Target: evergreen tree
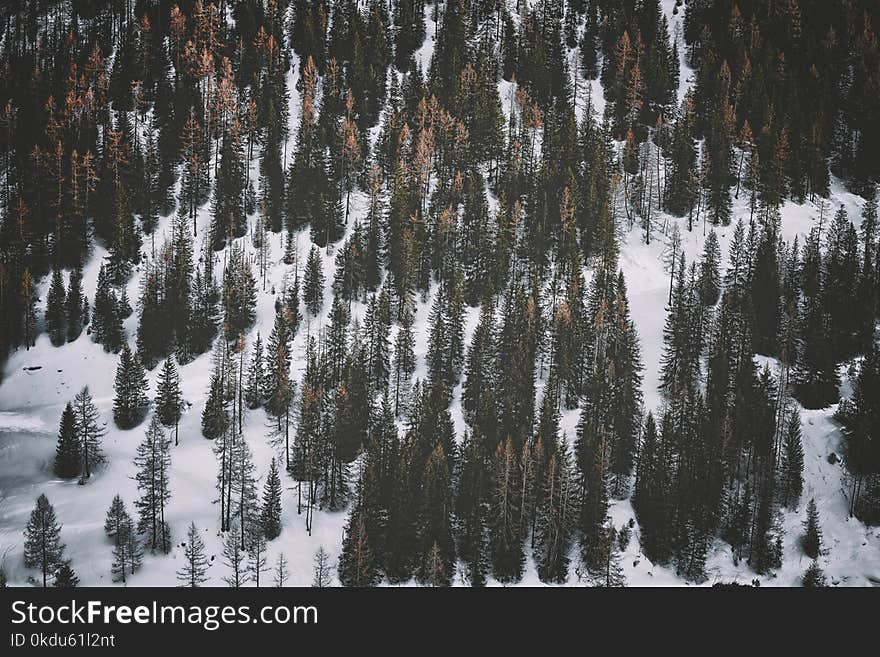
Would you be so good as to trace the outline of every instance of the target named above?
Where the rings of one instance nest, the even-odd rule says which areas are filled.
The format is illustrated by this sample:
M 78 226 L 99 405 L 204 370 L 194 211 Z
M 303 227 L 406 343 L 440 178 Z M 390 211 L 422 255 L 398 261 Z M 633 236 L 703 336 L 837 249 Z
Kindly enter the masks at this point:
M 707 307 L 715 306 L 720 296 L 721 284 L 719 268 L 720 262 L 720 251 L 715 230 L 711 229 L 706 238 L 703 254 L 699 266 L 699 293 L 702 304 Z
M 77 433 L 76 416 L 72 407 L 69 402 L 65 407 L 61 418 L 54 464 L 54 474 L 60 478 L 71 479 L 81 474 L 80 452 L 80 443 Z
M 43 588 L 47 586 L 48 576 L 56 571 L 63 563 L 63 556 L 65 545 L 61 542 L 60 535 L 61 526 L 57 521 L 54 509 L 45 494 L 41 494 L 37 499 L 35 507 L 25 528 L 24 559 L 25 566 L 29 568 L 39 568 L 41 572 Z
M 67 335 L 66 294 L 61 271 L 55 267 L 52 274 L 51 283 L 47 296 L 45 316 L 46 329 L 49 335 L 52 345 L 58 347 L 65 343 Z
M 210 388 L 201 420 L 202 435 L 209 440 L 216 439 L 226 431 L 228 424 L 227 405 L 224 397 L 223 380 L 220 374 L 216 370 L 212 376 Z
M 126 509 L 120 496 L 116 494 L 108 512 L 105 523 L 105 532 L 112 538 L 114 543 L 111 573 L 114 581 L 120 581 L 124 584 L 127 580 L 127 576 L 135 573 L 141 567 L 143 552 L 135 531 L 133 522 Z
M 374 553 L 367 532 L 364 514 L 359 503 L 353 507 L 345 531 L 338 567 L 339 580 L 342 585 L 348 587 L 371 587 L 376 585 L 380 579 L 380 575 Z M 319 574 L 316 570 L 316 582 Z
M 792 508 L 799 502 L 803 488 L 803 472 L 804 458 L 802 441 L 800 417 L 798 411 L 793 409 L 788 419 L 782 446 L 782 453 L 780 487 L 780 501 L 785 507 Z
M 147 541 L 151 550 L 161 549 L 163 553 L 168 553 L 171 548 L 170 530 L 165 515 L 166 504 L 170 498 L 169 478 L 170 464 L 170 441 L 166 436 L 158 419 L 154 416 L 145 433 L 143 441 L 139 444 L 134 461 L 137 471 L 135 478 L 140 496 L 135 503 L 139 516 L 137 527 L 138 531 L 147 535 Z
M 255 586 L 259 588 L 262 574 L 267 571 L 267 559 L 266 552 L 267 548 L 265 535 L 257 525 L 252 524 L 247 541 L 248 559 L 247 572 Z
M 550 457 L 544 477 L 544 489 L 542 493 L 540 507 L 537 511 L 534 544 L 534 551 L 539 578 L 544 582 L 564 583 L 568 576 L 569 554 L 574 535 L 577 512 L 573 477 L 571 473 L 566 445 L 556 446 Z
M 303 299 L 309 313 L 313 316 L 317 316 L 321 309 L 323 301 L 324 277 L 319 252 L 316 246 L 313 245 L 308 257 L 304 277 Z
M 271 540 L 277 537 L 281 531 L 281 500 L 282 490 L 277 463 L 274 456 L 270 462 L 270 466 L 264 488 L 260 519 L 261 528 L 267 540 Z
M 101 439 L 106 432 L 103 426 L 99 426 L 98 422 L 100 418 L 99 414 L 86 385 L 74 398 L 73 407 L 76 417 L 76 429 L 80 450 L 81 473 L 79 483 L 84 484 L 91 476 L 94 470 L 102 465 L 107 460 L 101 447 Z
M 802 577 L 802 586 L 805 588 L 822 588 L 827 587 L 827 581 L 824 573 L 815 560 L 814 560 L 804 573 Z
M 110 279 L 106 269 L 102 263 L 99 273 L 95 295 L 92 328 L 94 340 L 104 346 L 105 351 L 116 352 L 120 349 L 123 339 L 122 318 L 119 312 L 119 304 L 115 292 L 111 289 Z
M 210 562 L 205 552 L 205 546 L 194 523 L 190 523 L 184 548 L 184 565 L 177 573 L 177 578 L 181 586 L 185 587 L 196 588 L 208 581 L 207 572 Z
M 521 473 L 512 438 L 508 438 L 503 443 L 499 443 L 494 456 L 493 473 L 493 489 L 490 501 L 490 549 L 493 575 L 499 582 L 510 583 L 518 581 L 522 576 L 525 558 L 523 546 L 522 526 L 520 522 L 522 498 L 522 488 Z
M 251 361 L 248 371 L 246 388 L 245 393 L 245 402 L 249 409 L 254 409 L 258 408 L 263 404 L 264 398 L 264 392 L 266 385 L 264 380 L 265 372 L 264 367 L 263 348 L 260 334 L 258 331 L 251 355 Z
M 127 344 L 123 347 L 116 373 L 114 388 L 115 392 L 113 412 L 115 423 L 122 429 L 129 429 L 135 426 L 143 419 L 149 401 L 146 395 L 147 385 L 145 374 L 139 358 L 132 354 Z
M 807 507 L 807 516 L 804 523 L 805 532 L 801 539 L 801 546 L 805 554 L 811 558 L 815 559 L 819 556 L 821 549 L 821 540 L 822 538 L 819 517 L 817 506 L 814 498 L 811 499 Z
M 178 426 L 181 416 L 181 407 L 182 403 L 178 371 L 172 358 L 167 358 L 159 375 L 157 387 L 157 394 L 155 402 L 157 415 L 161 423 L 167 427 L 175 426 L 175 444 L 178 444 Z
M 67 340 L 71 342 L 75 341 L 81 333 L 83 328 L 88 322 L 88 303 L 83 293 L 82 282 L 82 270 L 78 268 L 72 271 L 70 275 L 66 299 L 67 333 Z
M 76 588 L 79 584 L 79 579 L 70 565 L 69 559 L 68 561 L 63 562 L 56 573 L 53 585 L 56 588 Z

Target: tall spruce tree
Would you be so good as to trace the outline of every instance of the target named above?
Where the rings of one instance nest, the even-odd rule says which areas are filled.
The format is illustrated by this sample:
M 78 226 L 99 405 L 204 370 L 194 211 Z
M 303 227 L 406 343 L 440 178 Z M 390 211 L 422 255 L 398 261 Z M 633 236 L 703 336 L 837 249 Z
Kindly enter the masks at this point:
M 77 435 L 76 416 L 71 404 L 67 403 L 61 417 L 53 470 L 56 476 L 66 479 L 71 479 L 80 475 L 81 470 L 80 455 L 81 457 L 80 443 Z
M 145 433 L 143 441 L 139 444 L 134 461 L 137 470 L 135 478 L 140 496 L 135 503 L 139 516 L 137 527 L 139 533 L 146 534 L 147 543 L 152 551 L 159 550 L 167 554 L 171 548 L 171 538 L 169 525 L 165 518 L 166 505 L 170 497 L 169 477 L 170 469 L 170 442 L 155 415 Z
M 41 494 L 38 498 L 25 529 L 24 554 L 24 561 L 26 568 L 40 568 L 43 587 L 46 587 L 49 575 L 55 572 L 58 567 L 62 565 L 65 546 L 61 540 L 60 535 L 61 526 L 57 521 L 54 509 L 45 494 Z
M 130 429 L 137 425 L 144 417 L 149 401 L 146 395 L 147 383 L 143 367 L 137 355 L 133 355 L 126 343 L 122 350 L 116 373 L 114 388 L 115 392 L 113 411 L 114 420 L 121 429 Z

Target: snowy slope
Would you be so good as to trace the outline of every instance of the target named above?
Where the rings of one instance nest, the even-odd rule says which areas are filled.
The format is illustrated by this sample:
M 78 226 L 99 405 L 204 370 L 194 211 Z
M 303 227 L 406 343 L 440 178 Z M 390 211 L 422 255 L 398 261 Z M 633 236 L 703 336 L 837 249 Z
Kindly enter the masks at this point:
M 24 569 L 22 560 L 23 528 L 37 496 L 44 492 L 55 506 L 69 557 L 83 585 L 110 585 L 111 544 L 103 532 L 104 515 L 113 495 L 120 492 L 131 511 L 136 494 L 132 459 L 148 422 L 124 432 L 112 423 L 113 378 L 119 356 L 106 353 L 84 333 L 76 342 L 55 349 L 43 334 L 33 348 L 14 353 L 6 365 L 0 393 L 0 553 L 11 584 L 26 585 L 35 572 Z M 785 544 L 782 568 L 772 576 L 759 578 L 763 584 L 796 585 L 809 562 L 796 545 L 807 499 L 815 495 L 819 508 L 827 553 L 819 559 L 832 584 L 861 585 L 880 583 L 880 528 L 869 529 L 850 517 L 841 479 L 842 467 L 826 460 L 831 452 L 841 453 L 839 429 L 832 420 L 833 407 L 819 411 L 802 411 L 805 459 L 805 490 L 799 509 L 784 514 Z M 208 572 L 209 584 L 222 585 L 221 540 L 218 530 L 215 480 L 217 468 L 211 442 L 201 438 L 200 419 L 211 374 L 211 355 L 205 354 L 179 369 L 187 409 L 180 424 L 180 445 L 172 448 L 171 497 L 167 513 L 176 545 L 169 555 L 145 556 L 144 566 L 128 584 L 173 586 L 184 556 L 180 544 L 191 520 L 199 528 L 214 563 Z M 668 237 L 659 232 L 647 247 L 637 226 L 622 236 L 620 263 L 626 278 L 632 314 L 639 332 L 645 371 L 643 384 L 646 410 L 660 407 L 657 383 L 669 280 L 662 257 Z M 59 418 L 65 403 L 88 384 L 108 428 L 104 446 L 110 463 L 86 486 L 53 478 L 51 467 Z M 315 551 L 323 545 L 333 566 L 338 556 L 346 513 L 315 512 L 312 536 L 305 531 L 304 517 L 296 513 L 296 482 L 283 473 L 283 532 L 269 544 L 268 564 L 282 551 L 287 559 L 291 575 L 287 585 L 310 585 Z M 265 289 L 258 285 L 257 322 L 247 338 L 251 344 L 258 330 L 266 339 L 273 324 L 275 295 L 294 268 L 281 262 L 282 236 L 271 235 L 271 262 Z M 652 565 L 639 551 L 637 526 L 622 564 L 629 585 L 683 585 L 672 569 Z M 299 384 L 303 374 L 306 337 L 323 329 L 330 306 L 335 254 L 322 251 L 326 285 L 322 315 L 302 324 L 293 345 L 292 379 Z M 258 474 L 265 475 L 270 458 L 282 454 L 269 438 L 269 424 L 262 409 L 246 416 L 245 435 L 253 451 Z M 757 577 L 744 562 L 736 566 L 728 548 L 719 541 L 711 547 L 707 565 L 708 581 L 751 581 Z M 784 239 L 804 236 L 813 224 L 816 207 L 787 203 L 782 209 Z M 432 290 L 428 298 L 419 300 L 415 325 L 418 377 L 424 377 Z M 295 56 L 293 70 L 288 73 L 290 141 L 284 147 L 289 164 L 302 102 L 295 86 L 301 64 Z M 705 237 L 702 224 L 687 232 L 686 221 L 659 215 L 658 226 L 678 221 L 687 262 L 699 257 Z M 862 201 L 833 184 L 831 206 L 845 205 L 851 219 L 858 220 Z M 105 250 L 98 246 L 84 269 L 84 287 L 91 299 Z M 435 26 L 426 7 L 426 40 L 415 56 L 426 71 L 433 51 Z M 618 528 L 635 517 L 628 499 L 612 502 L 611 517 Z M 580 79 L 577 87 L 591 92 L 593 108 L 601 114 L 605 104 L 599 82 Z M 366 212 L 367 197 L 355 192 L 348 229 Z M 498 88 L 504 111 L 509 113 L 516 85 L 501 80 Z M 662 0 L 672 34 L 680 34 L 681 13 L 672 15 L 674 0 Z M 459 402 L 460 385 L 450 408 L 458 436 L 465 430 Z M 569 411 L 562 417 L 562 430 L 573 440 L 578 412 Z M 469 342 L 478 318 L 479 309 L 467 309 L 465 337 Z M 308 230 L 297 235 L 298 256 L 303 263 L 309 248 Z M 733 228 L 716 229 L 725 260 Z M 541 585 L 530 557 L 522 585 Z M 170 218 L 164 218 L 156 231 L 157 246 L 170 234 Z M 693 75 L 682 60 L 680 98 L 684 95 Z M 208 231 L 209 213 L 207 204 L 198 214 L 198 234 Z M 142 266 L 128 283 L 128 297 L 135 303 Z M 136 312 L 124 324 L 133 347 L 137 317 Z M 749 216 L 743 198 L 735 206 L 735 217 Z M 363 319 L 364 305 L 353 303 L 353 318 Z M 147 374 L 154 394 L 158 368 Z M 42 281 L 39 293 L 44 300 L 49 280 Z M 243 247 L 252 253 L 249 238 L 242 239 Z M 568 584 L 579 584 L 573 569 Z M 256 158 L 250 165 L 256 179 Z

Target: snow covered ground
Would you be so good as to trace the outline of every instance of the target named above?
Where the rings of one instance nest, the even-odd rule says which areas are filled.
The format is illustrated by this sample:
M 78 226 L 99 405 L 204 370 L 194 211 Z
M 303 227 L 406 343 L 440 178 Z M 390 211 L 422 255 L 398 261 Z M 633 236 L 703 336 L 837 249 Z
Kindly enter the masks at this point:
M 111 544 L 103 532 L 104 516 L 114 494 L 121 494 L 131 512 L 136 495 L 133 457 L 148 422 L 123 432 L 112 423 L 113 378 L 119 356 L 106 353 L 84 333 L 74 342 L 55 349 L 43 334 L 32 349 L 15 352 L 6 364 L 0 392 L 0 557 L 12 585 L 27 585 L 36 574 L 22 564 L 23 529 L 37 496 L 44 492 L 55 507 L 69 557 L 83 585 L 110 585 Z M 797 545 L 807 500 L 815 496 L 819 508 L 826 551 L 818 560 L 833 585 L 859 586 L 880 583 L 880 528 L 868 528 L 848 515 L 841 465 L 828 462 L 829 453 L 841 454 L 841 433 L 832 419 L 833 407 L 819 411 L 802 411 L 805 460 L 805 488 L 799 508 L 784 514 L 785 543 L 782 568 L 769 577 L 757 577 L 743 561 L 736 565 L 728 547 L 719 540 L 711 546 L 707 565 L 708 583 L 760 579 L 762 585 L 797 585 L 809 562 Z M 173 586 L 183 561 L 182 541 L 191 520 L 200 531 L 213 564 L 208 570 L 209 585 L 224 584 L 215 482 L 218 467 L 210 442 L 201 437 L 200 420 L 211 375 L 211 355 L 205 354 L 180 368 L 182 390 L 187 406 L 180 427 L 180 445 L 172 448 L 171 498 L 166 515 L 172 530 L 174 547 L 169 555 L 146 555 L 143 568 L 127 582 L 133 586 Z M 639 332 L 645 369 L 643 386 L 646 410 L 660 407 L 657 383 L 669 279 L 662 260 L 673 222 L 678 221 L 686 261 L 700 257 L 705 236 L 701 222 L 688 232 L 686 221 L 660 215 L 657 226 L 667 225 L 666 235 L 658 231 L 650 245 L 645 245 L 638 225 L 623 234 L 620 263 L 626 278 L 632 314 Z M 109 462 L 86 486 L 53 478 L 51 468 L 59 419 L 64 406 L 84 386 L 88 384 L 108 431 L 103 443 Z M 268 564 L 282 551 L 291 570 L 287 585 L 310 585 L 315 551 L 322 545 L 335 566 L 347 513 L 315 512 L 311 537 L 305 530 L 304 515 L 298 515 L 296 483 L 283 473 L 283 532 L 269 544 Z M 271 263 L 264 288 L 258 284 L 257 322 L 247 338 L 250 345 L 259 330 L 265 341 L 273 325 L 275 297 L 294 268 L 283 263 L 281 235 L 271 235 Z M 621 562 L 629 585 L 684 585 L 671 569 L 652 565 L 639 551 L 638 526 Z M 306 336 L 322 329 L 330 306 L 335 254 L 322 251 L 326 285 L 322 315 L 302 324 L 293 345 L 292 379 L 299 383 L 303 375 Z M 246 416 L 245 431 L 260 477 L 265 475 L 271 458 L 282 454 L 272 442 L 266 415 L 261 409 Z M 782 209 L 784 239 L 806 236 L 818 213 L 816 206 L 787 203 Z M 301 65 L 295 56 L 293 70 L 288 74 L 290 136 L 285 152 L 289 164 L 298 124 L 301 99 L 295 87 Z M 433 294 L 419 303 L 415 325 L 419 378 L 425 375 L 428 315 Z M 859 220 L 862 200 L 834 183 L 829 207 L 844 205 L 853 221 Z M 91 299 L 105 250 L 97 246 L 83 271 L 85 289 Z M 427 8 L 426 40 L 416 56 L 426 70 L 434 47 L 434 23 Z M 609 513 L 618 528 L 636 517 L 628 500 L 613 502 Z M 348 230 L 366 213 L 367 198 L 360 191 L 353 194 Z M 599 82 L 580 79 L 579 86 L 592 92 L 593 107 L 601 113 L 604 103 Z M 505 113 L 510 110 L 515 84 L 500 81 L 498 90 Z M 662 0 L 672 33 L 677 35 L 683 14 L 672 15 L 674 0 Z M 716 229 L 725 262 L 734 225 Z M 460 386 L 451 407 L 458 436 L 465 428 L 459 403 Z M 573 441 L 578 412 L 566 412 L 561 427 Z M 142 265 L 128 283 L 127 293 L 133 304 L 137 299 Z M 299 262 L 304 262 L 309 246 L 308 230 L 297 236 Z M 465 338 L 469 340 L 478 319 L 478 309 L 467 309 Z M 530 557 L 522 585 L 541 585 Z M 162 219 L 156 231 L 157 246 L 170 234 L 170 218 Z M 137 311 L 124 324 L 130 345 L 134 345 Z M 208 230 L 209 210 L 207 204 L 198 214 L 199 235 Z M 682 64 L 679 98 L 683 96 L 693 73 Z M 744 198 L 735 203 L 735 217 L 749 216 Z M 148 373 L 151 395 L 155 393 L 158 368 Z M 363 319 L 364 305 L 353 303 L 353 318 Z M 39 295 L 44 301 L 49 280 L 42 281 Z M 579 584 L 572 567 L 569 585 Z M 242 243 L 252 253 L 248 237 Z M 850 388 L 844 372 L 844 390 Z

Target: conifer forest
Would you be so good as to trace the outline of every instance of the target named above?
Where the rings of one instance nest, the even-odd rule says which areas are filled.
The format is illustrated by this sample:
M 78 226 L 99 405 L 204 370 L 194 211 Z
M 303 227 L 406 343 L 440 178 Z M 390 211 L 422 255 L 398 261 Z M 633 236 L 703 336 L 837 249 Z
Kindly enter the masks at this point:
M 797 587 L 880 586 L 880 4 L 874 0 L 9 0 L 0 11 L 0 586 L 668 586 L 730 584 Z

